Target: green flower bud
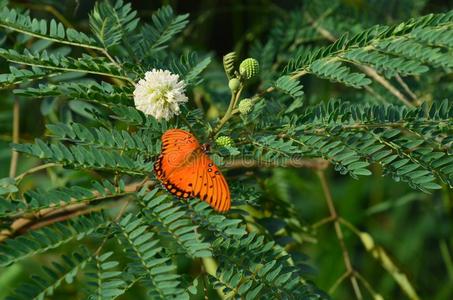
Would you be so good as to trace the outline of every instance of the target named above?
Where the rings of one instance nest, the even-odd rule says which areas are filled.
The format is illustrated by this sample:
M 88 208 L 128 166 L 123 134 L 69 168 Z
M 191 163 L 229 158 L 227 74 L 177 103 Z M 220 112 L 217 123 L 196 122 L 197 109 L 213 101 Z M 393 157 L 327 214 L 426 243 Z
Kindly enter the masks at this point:
M 233 139 L 228 136 L 221 136 L 216 139 L 216 144 L 222 147 L 229 147 L 233 146 L 234 142 Z
M 256 76 L 259 72 L 259 64 L 257 60 L 253 58 L 248 58 L 244 60 L 243 60 L 240 65 L 239 67 L 239 71 L 242 77 L 246 79 L 250 79 Z
M 244 115 L 250 113 L 253 107 L 253 102 L 251 99 L 247 98 L 240 101 L 238 108 L 240 113 Z
M 232 92 L 236 92 L 238 89 L 239 91 L 240 83 L 239 79 L 235 78 L 232 79 L 228 81 L 230 82 L 228 83 L 229 87 Z
M 228 78 L 229 79 L 233 78 L 235 69 L 236 56 L 235 52 L 230 52 L 223 57 L 223 63 L 225 72 Z

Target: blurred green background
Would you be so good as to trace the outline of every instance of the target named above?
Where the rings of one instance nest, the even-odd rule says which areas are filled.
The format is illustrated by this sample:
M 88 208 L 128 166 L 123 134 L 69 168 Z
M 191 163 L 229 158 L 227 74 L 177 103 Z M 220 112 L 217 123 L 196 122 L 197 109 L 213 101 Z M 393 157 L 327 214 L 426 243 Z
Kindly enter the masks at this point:
M 381 245 L 395 263 L 408 277 L 418 294 L 424 299 L 453 299 L 453 230 L 453 192 L 445 188 L 432 194 L 425 194 L 414 191 L 403 183 L 397 183 L 383 176 L 377 167 L 373 175 L 355 180 L 339 174 L 330 168 L 327 178 L 338 213 L 360 230 L 369 233 L 377 244 Z M 213 78 L 222 72 L 220 62 L 223 55 L 233 50 L 246 57 L 257 40 L 264 41 L 275 20 L 296 12 L 303 13 L 306 6 L 314 6 L 313 1 L 246 1 L 240 0 L 234 1 L 183 0 L 179 1 L 131 1 L 133 6 L 145 20 L 163 4 L 169 4 L 179 13 L 190 13 L 191 24 L 175 44 L 181 47 L 187 47 L 203 53 L 213 53 L 217 61 L 205 76 L 211 76 L 210 87 L 200 91 L 195 90 L 193 97 L 212 98 L 216 101 L 227 101 L 221 91 L 216 91 L 217 83 Z M 328 211 L 319 179 L 313 171 L 290 169 L 260 170 L 253 178 L 269 198 L 286 203 L 293 203 L 297 213 L 304 222 L 300 225 L 307 233 L 300 246 L 307 255 L 310 277 L 320 288 L 327 291 L 345 271 L 342 253 L 332 225 L 327 223 L 314 230 L 310 225 L 328 216 Z M 341 1 L 319 1 L 319 14 L 323 7 L 336 7 L 332 18 L 326 18 L 324 26 L 336 35 L 348 31 L 353 32 L 377 24 L 394 24 L 414 16 L 437 12 L 443 12 L 453 8 L 453 2 L 444 0 L 429 1 L 389 0 L 345 0 Z M 81 118 L 80 107 L 46 99 L 42 100 L 18 99 L 20 103 L 20 142 L 30 142 L 36 137 L 44 135 L 44 122 L 72 118 Z M 390 274 L 365 249 L 356 235 L 345 228 L 345 240 L 354 268 L 364 276 L 373 288 L 386 299 L 405 299 L 405 295 Z M 10 6 L 28 9 L 37 17 L 62 17 L 76 28 L 88 31 L 87 17 L 95 1 L 48 0 L 44 1 L 10 1 Z M 8 177 L 11 152 L 9 145 L 11 141 L 13 96 L 9 90 L 2 90 L 0 94 L 0 177 Z M 29 177 L 22 184 L 23 189 L 56 187 L 83 180 L 84 174 L 78 171 L 51 169 Z M 306 97 L 310 103 L 325 101 L 332 97 L 346 97 L 352 90 L 308 77 L 303 79 Z M 53 256 L 46 255 L 17 266 L 0 275 L 0 286 L 9 288 L 0 290 L 0 299 L 23 278 L 29 275 L 31 270 Z M 332 294 L 333 299 L 351 299 L 353 295 L 349 280 L 344 282 Z M 18 175 L 41 162 L 34 158 L 19 156 Z M 309 46 L 327 45 L 328 42 L 314 35 L 311 40 L 303 43 Z M 60 291 L 60 296 L 71 297 L 77 293 L 69 287 Z M 4 61 L 0 61 L 1 73 L 7 72 L 8 64 Z M 219 86 L 226 92 L 225 78 L 219 78 Z M 442 90 L 444 96 L 452 95 L 451 86 Z M 219 113 L 214 110 L 211 116 L 215 116 Z M 123 299 L 133 299 L 130 294 Z M 15 41 L 3 40 L 3 44 Z

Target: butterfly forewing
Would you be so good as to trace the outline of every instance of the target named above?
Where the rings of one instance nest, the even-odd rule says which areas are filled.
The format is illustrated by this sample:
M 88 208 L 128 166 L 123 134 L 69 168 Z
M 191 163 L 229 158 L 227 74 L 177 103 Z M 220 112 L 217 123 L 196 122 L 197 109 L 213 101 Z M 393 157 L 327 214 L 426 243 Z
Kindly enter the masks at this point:
M 182 167 L 188 163 L 187 161 L 194 150 L 195 150 L 201 147 L 195 137 L 190 133 L 182 130 L 176 129 L 172 129 L 165 132 L 162 137 L 162 146 L 161 155 L 156 163 L 160 164 L 162 174 L 157 173 L 158 177 L 168 175 L 177 169 Z
M 154 170 L 158 179 L 159 179 L 170 193 L 182 198 L 197 197 L 209 203 L 212 207 L 218 211 L 227 211 L 230 207 L 230 194 L 227 182 L 217 167 L 209 157 L 202 149 L 196 138 L 191 133 L 178 129 L 172 129 L 165 132 L 162 137 L 162 151 L 154 166 Z

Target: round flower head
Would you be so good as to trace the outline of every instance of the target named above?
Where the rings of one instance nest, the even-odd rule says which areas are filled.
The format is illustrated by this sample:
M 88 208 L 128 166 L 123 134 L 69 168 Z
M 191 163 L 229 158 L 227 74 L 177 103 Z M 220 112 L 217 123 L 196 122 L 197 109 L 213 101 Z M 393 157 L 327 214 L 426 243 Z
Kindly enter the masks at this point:
M 241 75 L 242 76 L 246 79 L 250 79 L 258 75 L 260 69 L 259 67 L 259 63 L 256 59 L 252 58 L 248 58 L 241 62 L 241 63 L 239 67 L 239 71 Z
M 217 146 L 218 145 L 222 147 L 230 147 L 234 145 L 234 142 L 232 138 L 228 136 L 221 136 L 216 139 Z
M 158 70 L 154 69 L 145 73 L 145 78 L 140 80 L 136 85 L 133 93 L 135 106 L 139 110 L 148 115 L 151 115 L 158 120 L 163 119 L 167 120 L 171 119 L 174 115 L 178 115 L 180 111 L 179 105 L 188 101 L 188 97 L 184 94 L 185 84 L 183 80 L 179 80 L 179 75 L 176 75 L 167 70 Z
M 244 115 L 246 115 L 252 111 L 253 107 L 253 102 L 251 99 L 247 98 L 240 101 L 238 108 L 240 113 Z

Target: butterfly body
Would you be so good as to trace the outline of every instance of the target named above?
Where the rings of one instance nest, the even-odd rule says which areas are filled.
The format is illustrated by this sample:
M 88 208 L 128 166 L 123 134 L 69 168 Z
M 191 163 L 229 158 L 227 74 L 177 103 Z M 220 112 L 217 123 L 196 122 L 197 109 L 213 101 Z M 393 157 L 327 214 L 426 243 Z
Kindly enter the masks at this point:
M 188 198 L 197 197 L 211 205 L 216 211 L 226 211 L 230 208 L 231 202 L 228 184 L 218 168 L 206 153 L 209 151 L 209 144 L 200 145 L 194 135 L 189 132 L 179 129 L 169 129 L 162 136 L 162 148 L 161 153 L 154 165 L 154 171 L 157 177 L 168 191 L 178 197 L 187 199 Z

